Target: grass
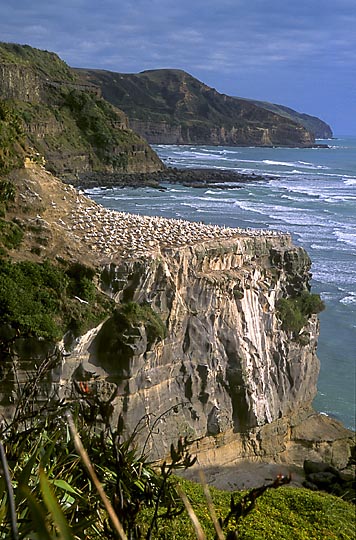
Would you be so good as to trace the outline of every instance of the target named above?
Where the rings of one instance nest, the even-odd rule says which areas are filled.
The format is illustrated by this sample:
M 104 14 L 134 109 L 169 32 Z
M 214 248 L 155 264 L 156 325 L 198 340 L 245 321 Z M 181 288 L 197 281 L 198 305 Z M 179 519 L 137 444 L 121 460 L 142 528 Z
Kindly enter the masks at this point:
M 115 324 L 122 334 L 129 329 L 143 324 L 146 330 L 148 342 L 150 344 L 157 340 L 162 341 L 165 337 L 166 333 L 166 329 L 164 324 L 157 313 L 156 314 L 148 304 L 141 305 L 134 302 L 129 302 L 121 305 L 114 314 Z
M 353 505 L 326 493 L 314 492 L 300 488 L 281 487 L 277 490 L 268 490 L 257 500 L 255 508 L 244 518 L 237 523 L 232 521 L 225 533 L 237 530 L 237 539 L 242 540 L 296 540 L 354 540 L 355 514 L 355 509 Z M 208 539 L 215 539 L 215 534 L 212 521 L 201 485 L 179 479 L 179 483 L 188 497 Z M 162 521 L 155 537 L 160 540 L 192 540 L 196 538 L 193 527 L 186 513 L 170 522 Z M 229 510 L 231 493 L 226 492 L 211 488 L 212 499 L 218 517 L 225 517 Z M 235 492 L 234 496 L 235 500 L 243 497 L 244 492 Z M 144 517 L 149 520 L 150 510 L 145 510 Z
M 27 45 L 22 45 L 11 43 L 0 42 L 0 62 L 7 64 L 13 64 L 30 67 L 55 80 L 73 81 L 74 77 L 69 67 L 54 53 L 34 48 Z
M 25 139 L 22 120 L 20 115 L 7 103 L 0 100 L 0 175 L 6 174 L 8 172 L 12 169 L 23 165 L 25 153 Z

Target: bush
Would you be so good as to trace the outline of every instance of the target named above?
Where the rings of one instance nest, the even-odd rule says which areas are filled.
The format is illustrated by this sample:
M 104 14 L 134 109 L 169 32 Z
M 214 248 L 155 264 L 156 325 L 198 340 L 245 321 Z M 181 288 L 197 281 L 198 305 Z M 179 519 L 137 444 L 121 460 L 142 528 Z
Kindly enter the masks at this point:
M 302 329 L 307 324 L 308 320 L 312 314 L 316 314 L 322 311 L 326 307 L 318 294 L 312 294 L 307 291 L 303 291 L 303 293 L 298 296 L 287 298 L 281 298 L 277 303 L 278 316 L 282 322 L 282 328 L 283 330 L 292 332 L 294 335 L 298 335 Z
M 0 100 L 0 174 L 4 174 L 15 168 L 19 168 L 23 165 L 25 154 L 24 150 L 25 140 L 22 121 L 16 111 L 8 104 Z
M 96 288 L 93 282 L 93 279 L 95 275 L 95 270 L 80 263 L 75 263 L 70 266 L 70 268 L 65 272 L 70 279 L 69 287 L 68 289 L 69 293 L 82 299 L 88 302 L 94 301 L 96 294 Z
M 17 263 L 0 260 L 0 324 L 10 325 L 20 335 L 27 337 L 38 337 L 56 341 L 70 328 L 76 335 L 99 323 L 111 309 L 111 304 L 101 293 L 97 292 L 94 284 L 89 276 L 93 276 L 93 270 L 80 265 L 75 265 L 69 268 L 67 272 L 47 261 L 41 264 L 25 261 Z M 84 299 L 84 303 L 72 297 L 77 296 Z
M 0 218 L 0 241 L 3 245 L 5 247 L 9 249 L 13 249 L 18 247 L 20 245 L 23 238 L 23 232 L 21 228 L 17 224 L 13 222 L 4 220 Z
M 122 334 L 127 329 L 143 324 L 146 331 L 148 343 L 151 344 L 158 340 L 160 341 L 164 339 L 166 335 L 166 329 L 164 324 L 158 314 L 154 312 L 152 308 L 147 304 L 143 304 L 141 305 L 134 302 L 130 302 L 121 305 L 115 313 L 114 317 L 115 323 Z
M 15 199 L 15 187 L 12 183 L 12 182 L 5 180 L 0 180 L 0 203 L 4 203 L 6 206 L 9 202 L 13 202 Z
M 147 427 L 146 422 L 138 425 L 130 437 L 123 439 L 124 423 L 120 415 L 116 427 L 109 427 L 108 421 L 112 412 L 111 401 L 100 401 L 93 387 L 83 385 L 83 390 L 76 397 L 74 406 L 55 401 L 45 403 L 44 415 L 34 414 L 28 399 L 37 395 L 37 380 L 27 386 L 17 406 L 18 414 L 10 424 L 1 425 L 2 463 L 7 460 L 14 497 L 14 509 L 20 538 L 69 539 L 88 539 L 93 540 L 118 538 L 95 488 L 93 478 L 83 466 L 83 456 L 70 435 L 65 413 L 70 406 L 83 444 L 101 484 L 128 537 L 132 540 L 142 539 L 171 540 L 192 540 L 196 538 L 195 531 L 178 493 L 183 491 L 190 502 L 208 539 L 216 538 L 211 515 L 202 486 L 173 476 L 176 471 L 191 467 L 195 461 L 189 451 L 190 443 L 185 439 L 180 439 L 177 445 L 171 445 L 170 457 L 159 466 L 153 467 L 144 454 L 144 447 L 140 452 L 135 443 L 136 434 Z M 299 488 L 279 487 L 287 482 L 279 475 L 273 483 L 245 492 L 230 493 L 210 488 L 211 498 L 226 539 L 260 540 L 353 540 L 355 520 L 354 506 L 334 496 Z M 10 538 L 9 500 L 3 468 L 0 473 L 0 540 Z M 50 362 L 44 368 L 38 367 L 43 376 L 51 366 Z M 33 414 L 26 418 L 26 411 Z

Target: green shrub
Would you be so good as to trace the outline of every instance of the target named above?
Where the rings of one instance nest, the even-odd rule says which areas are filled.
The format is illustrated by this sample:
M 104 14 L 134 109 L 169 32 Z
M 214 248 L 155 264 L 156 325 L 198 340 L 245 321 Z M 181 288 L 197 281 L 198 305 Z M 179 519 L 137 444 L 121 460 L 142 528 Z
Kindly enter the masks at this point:
M 116 311 L 114 315 L 115 325 L 119 328 L 121 333 L 125 332 L 125 330 L 143 324 L 145 328 L 149 344 L 151 344 L 158 340 L 163 340 L 166 335 L 166 329 L 164 323 L 156 312 L 147 304 L 140 304 L 133 302 L 127 302 L 129 303 L 122 304 Z
M 62 269 L 46 261 L 42 263 L 36 263 L 27 261 L 16 263 L 0 260 L 0 324 L 11 325 L 20 335 L 27 336 L 40 337 L 52 340 L 57 340 L 70 328 L 76 335 L 99 323 L 111 309 L 111 302 L 100 293 L 96 291 L 95 286 L 88 276 L 93 276 L 93 270 L 80 266 L 74 266 L 68 269 L 67 273 Z M 73 297 L 80 297 L 84 302 Z
M 23 238 L 23 231 L 16 223 L 9 221 L 4 220 L 0 218 L 0 244 L 1 242 L 5 248 L 12 249 L 16 248 L 20 245 Z
M 18 414 L 10 424 L 3 424 L 0 433 L 14 491 L 14 507 L 20 539 L 26 538 L 55 540 L 56 538 L 97 540 L 117 538 L 106 512 L 69 433 L 65 415 L 70 405 L 55 401 L 46 403 L 45 415 L 36 415 L 26 419 L 27 430 L 23 425 L 27 410 L 34 412 L 27 398 L 36 395 L 38 379 L 26 388 L 22 400 L 17 405 Z M 173 476 L 176 471 L 189 468 L 195 461 L 189 451 L 189 441 L 180 438 L 177 445 L 171 445 L 171 455 L 159 466 L 152 467 L 143 450 L 137 448 L 135 438 L 140 429 L 147 428 L 146 422 L 138 425 L 131 436 L 123 439 L 124 425 L 121 415 L 115 428 L 109 428 L 107 422 L 112 410 L 110 401 L 101 401 L 90 384 L 82 394 L 78 394 L 73 414 L 84 446 L 102 485 L 128 537 L 132 540 L 192 540 L 196 538 L 195 531 L 178 495 L 178 485 L 188 498 L 208 539 L 216 538 L 212 520 L 202 486 Z M 354 505 L 334 496 L 299 488 L 282 487 L 274 490 L 271 485 L 246 492 L 231 493 L 209 488 L 216 515 L 223 522 L 225 539 L 258 540 L 354 540 L 355 521 Z M 10 538 L 9 501 L 4 474 L 0 471 L 0 540 Z M 251 509 L 244 505 L 252 500 Z
M 24 151 L 25 141 L 22 121 L 20 117 L 10 104 L 0 100 L 0 175 L 4 174 L 8 172 L 12 169 L 21 167 L 23 165 L 25 153 Z
M 17 65 L 21 65 L 31 67 L 35 70 L 39 71 L 42 76 L 44 75 L 48 78 L 52 78 L 57 81 L 60 80 L 64 80 L 73 81 L 75 78 L 68 65 L 54 53 L 34 48 L 27 45 L 22 45 L 11 43 L 0 42 L 0 61 L 4 63 L 13 63 Z
M 95 275 L 95 270 L 82 264 L 77 262 L 71 265 L 69 269 L 65 272 L 70 279 L 69 287 L 68 289 L 69 293 L 82 299 L 88 302 L 94 301 L 96 294 L 96 288 L 93 282 L 93 279 Z
M 15 199 L 15 187 L 12 182 L 5 180 L 0 180 L 0 203 L 4 203 L 6 206 L 9 202 L 13 202 Z
M 316 314 L 322 311 L 326 307 L 318 294 L 312 294 L 307 291 L 303 291 L 303 293 L 298 296 L 286 298 L 281 298 L 277 303 L 278 316 L 282 322 L 282 329 L 288 331 L 293 332 L 293 334 L 298 335 L 304 326 L 307 324 L 308 320 L 312 314 Z

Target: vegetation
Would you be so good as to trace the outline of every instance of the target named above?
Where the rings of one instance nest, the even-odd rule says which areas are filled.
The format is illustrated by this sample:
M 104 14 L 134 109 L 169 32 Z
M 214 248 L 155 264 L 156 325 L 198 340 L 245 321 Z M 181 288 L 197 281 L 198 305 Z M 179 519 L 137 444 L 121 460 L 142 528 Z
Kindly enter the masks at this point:
M 73 81 L 74 77 L 72 72 L 68 66 L 54 53 L 34 48 L 27 45 L 22 45 L 11 43 L 0 42 L 0 62 L 13 64 L 30 67 L 37 70 L 44 75 L 52 77 L 55 80 L 62 80 Z
M 35 151 L 45 158 L 49 169 L 57 174 L 86 171 L 89 163 L 90 170 L 110 172 L 114 171 L 129 172 L 132 158 L 136 160 L 132 167 L 137 168 L 137 161 L 142 158 L 144 168 L 146 159 L 157 163 L 157 169 L 161 165 L 158 158 L 144 140 L 130 130 L 126 129 L 126 118 L 124 113 L 97 95 L 95 87 L 79 81 L 74 71 L 54 53 L 33 48 L 26 45 L 0 43 L 0 64 L 4 65 L 5 74 L 7 69 L 12 69 L 11 64 L 16 64 L 20 72 L 13 74 L 19 81 L 18 93 L 10 91 L 6 96 L 6 84 L 2 94 L 6 101 L 0 101 L 0 175 L 14 168 L 22 166 L 25 155 L 29 152 L 24 150 L 25 143 L 31 145 Z M 138 149 L 145 151 L 140 159 L 135 153 Z M 20 68 L 27 70 L 24 77 Z
M 180 127 L 180 136 L 187 143 L 194 141 L 198 144 L 215 142 L 218 135 L 217 125 L 226 129 L 221 145 L 227 137 L 232 144 L 264 144 L 255 132 L 256 128 L 269 128 L 273 144 L 294 145 L 303 144 L 303 138 L 313 141 L 303 128 L 308 125 L 325 124 L 307 115 L 302 115 L 289 109 L 287 114 L 285 108 L 245 99 L 223 95 L 181 70 L 169 69 L 148 70 L 135 74 L 113 73 L 81 69 L 77 74 L 101 88 L 104 96 L 109 102 L 126 112 L 133 126 L 135 119 L 149 123 L 165 123 L 173 128 Z M 147 131 L 148 141 L 150 136 L 150 127 Z M 162 132 L 162 138 L 168 135 Z M 144 130 L 138 125 L 138 130 Z M 155 141 L 158 136 L 155 131 Z M 212 138 L 213 131 L 215 139 Z
M 285 298 L 281 298 L 277 303 L 278 316 L 282 322 L 282 329 L 291 332 L 297 337 L 303 327 L 307 324 L 308 320 L 312 314 L 316 314 L 322 311 L 326 307 L 318 294 L 312 294 L 307 291 L 303 291 L 300 295 L 293 297 Z
M 164 324 L 158 314 L 154 312 L 148 304 L 143 304 L 141 305 L 134 302 L 129 302 L 121 305 L 114 313 L 114 320 L 115 326 L 119 329 L 121 334 L 123 334 L 128 330 L 136 326 L 144 324 L 149 345 L 158 340 L 164 340 L 166 333 L 166 329 Z
M 27 261 L 12 263 L 6 260 L 1 260 L 0 269 L 0 325 L 6 325 L 14 329 L 18 335 L 25 337 L 37 337 L 52 340 L 58 340 L 68 328 L 77 335 L 98 323 L 106 314 L 110 308 L 108 300 L 98 293 L 93 282 L 94 271 L 78 264 L 65 269 L 60 268 L 46 261 L 40 264 Z
M 1 244 L 8 249 L 13 249 L 18 247 L 21 243 L 23 236 L 23 230 L 15 223 L 11 221 L 3 220 L 5 219 L 0 218 L 0 244 Z
M 114 127 L 116 123 L 121 124 L 124 120 L 124 115 L 106 101 L 90 93 L 86 93 L 78 90 L 73 89 L 69 91 L 63 90 L 64 106 L 68 107 L 73 118 L 74 118 L 83 138 L 94 148 L 99 158 L 104 164 L 113 166 L 116 169 L 126 171 L 128 163 L 128 157 L 127 152 L 132 149 L 132 145 L 142 145 L 142 142 L 138 136 L 132 132 L 122 129 L 118 129 Z
M 19 539 L 74 540 L 83 539 L 98 540 L 102 538 L 113 539 L 119 537 L 95 487 L 95 477 L 85 469 L 85 456 L 71 436 L 66 419 L 67 404 L 47 404 L 46 420 L 37 415 L 31 424 L 25 422 L 26 411 L 22 409 L 15 421 L 4 427 L 2 432 L 3 468 L 0 474 L 0 539 L 11 538 L 11 487 L 13 491 L 12 521 Z M 189 442 L 181 439 L 176 446 L 172 445 L 170 458 L 159 467 L 154 467 L 135 444 L 135 433 L 125 441 L 122 435 L 124 426 L 121 416 L 115 429 L 105 426 L 107 418 L 105 413 L 100 417 L 101 427 L 88 423 L 82 413 L 80 395 L 73 417 L 80 433 L 81 440 L 108 499 L 110 508 L 119 519 L 124 534 L 121 538 L 139 539 L 186 540 L 197 538 L 191 520 L 182 503 L 183 492 L 190 503 L 200 523 L 205 539 L 216 538 L 211 511 L 202 486 L 173 476 L 176 471 L 190 467 L 195 461 L 189 453 Z M 221 538 L 248 540 L 310 540 L 353 540 L 355 519 L 354 507 L 349 503 L 330 495 L 292 488 L 268 489 L 278 487 L 286 482 L 278 478 L 271 485 L 244 492 L 229 493 L 214 489 L 209 490 L 213 506 L 223 532 Z M 5 478 L 6 461 L 9 469 L 9 480 Z M 106 411 L 105 403 L 101 403 L 101 411 Z
M 13 184 L 9 181 L 5 180 L 0 180 L 0 204 L 4 204 L 6 207 L 9 202 L 13 202 L 15 199 L 15 188 Z
M 21 118 L 8 103 L 0 100 L 0 175 L 3 175 L 12 169 L 23 165 L 25 153 L 25 139 L 23 125 Z M 1 198 L 5 195 L 2 189 L 0 193 Z
M 119 416 L 116 426 L 112 425 L 111 397 L 105 402 L 96 394 L 95 385 L 86 384 L 78 385 L 78 392 L 71 405 L 51 398 L 38 409 L 37 391 L 40 380 L 54 364 L 49 357 L 38 369 L 36 380 L 30 381 L 19 389 L 12 421 L 3 420 L 0 427 L 0 539 L 26 539 L 61 540 L 138 539 L 187 540 L 197 538 L 191 519 L 194 511 L 202 529 L 201 539 L 217 538 L 215 530 L 219 530 L 220 539 L 267 540 L 288 540 L 292 537 L 296 540 L 353 540 L 355 517 L 353 505 L 331 495 L 283 487 L 291 478 L 279 476 L 270 484 L 244 492 L 229 493 L 204 487 L 174 476 L 176 472 L 191 467 L 195 461 L 189 450 L 190 444 L 187 439 L 180 439 L 176 445 L 171 445 L 169 458 L 160 465 L 150 463 L 145 453 L 146 444 L 140 449 L 137 445 L 137 435 L 143 430 L 147 434 L 148 418 L 143 418 L 132 435 L 125 435 L 124 419 Z M 152 425 L 147 435 L 147 441 L 152 435 L 159 416 Z

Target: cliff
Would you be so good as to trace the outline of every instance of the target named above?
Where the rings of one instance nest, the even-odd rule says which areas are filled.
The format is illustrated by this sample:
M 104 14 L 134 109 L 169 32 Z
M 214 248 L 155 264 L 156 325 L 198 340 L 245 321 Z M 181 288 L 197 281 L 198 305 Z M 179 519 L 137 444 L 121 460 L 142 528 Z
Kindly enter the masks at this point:
M 112 173 L 119 172 L 150 172 L 163 169 L 163 165 L 157 156 L 145 141 L 128 127 L 127 117 L 122 111 L 111 105 L 102 98 L 100 89 L 94 85 L 81 83 L 70 69 L 56 54 L 20 45 L 0 43 L 0 105 L 6 108 L 8 118 L 0 117 L 0 121 L 9 121 L 9 115 L 22 125 L 24 143 L 45 158 L 48 169 L 57 174 L 74 176 L 81 173 L 102 172 Z
M 125 111 L 129 119 L 130 127 L 139 133 L 150 143 L 159 144 L 196 144 L 246 146 L 294 146 L 307 147 L 314 145 L 314 136 L 296 114 L 281 114 L 281 110 L 272 110 L 256 102 L 231 97 L 220 93 L 199 81 L 184 71 L 168 69 L 146 71 L 136 74 L 127 74 L 96 70 L 81 69 L 74 71 L 85 84 L 94 84 L 99 87 L 106 100 Z
M 301 464 L 304 458 L 324 459 L 338 466 L 345 466 L 350 453 L 351 433 L 336 422 L 312 411 L 319 368 L 317 356 L 318 319 L 309 301 L 310 260 L 304 250 L 294 246 L 289 235 L 263 231 L 227 229 L 195 223 L 109 212 L 53 177 L 34 163 L 28 163 L 29 169 L 8 176 L 15 187 L 17 197 L 7 211 L 7 220 L 15 219 L 24 233 L 21 245 L 7 250 L 12 261 L 29 260 L 39 263 L 44 260 L 55 260 L 61 269 L 71 261 L 87 265 L 93 269 L 98 290 L 112 302 L 100 324 L 92 324 L 88 332 L 74 332 L 72 322 L 58 347 L 48 339 L 25 334 L 20 325 L 14 333 L 4 322 L 0 328 L 3 341 L 8 336 L 6 346 L 7 362 L 3 362 L 0 389 L 2 412 L 10 415 L 17 383 L 37 374 L 39 363 L 53 350 L 54 361 L 36 397 L 41 401 L 48 393 L 67 400 L 89 400 L 104 404 L 114 424 L 122 413 L 126 432 L 131 433 L 143 417 L 146 422 L 139 439 L 153 458 L 163 458 L 178 437 L 187 435 L 194 441 L 200 464 L 230 464 L 246 458 Z M 73 317 L 78 317 L 78 309 L 99 301 L 92 294 L 83 296 L 67 287 L 67 297 L 59 296 L 65 323 L 68 318 L 68 302 Z M 295 300 L 306 301 L 307 308 L 299 328 L 282 314 L 281 299 L 295 307 Z M 83 282 L 82 292 L 89 290 L 87 277 Z M 32 328 L 39 328 L 37 319 Z
M 247 101 L 251 102 L 258 106 L 266 109 L 291 119 L 301 124 L 317 138 L 322 139 L 328 139 L 333 137 L 333 133 L 331 127 L 325 122 L 317 117 L 309 115 L 304 113 L 300 113 L 290 108 L 285 106 L 262 101 L 247 99 Z M 242 99 L 241 97 L 236 99 Z

